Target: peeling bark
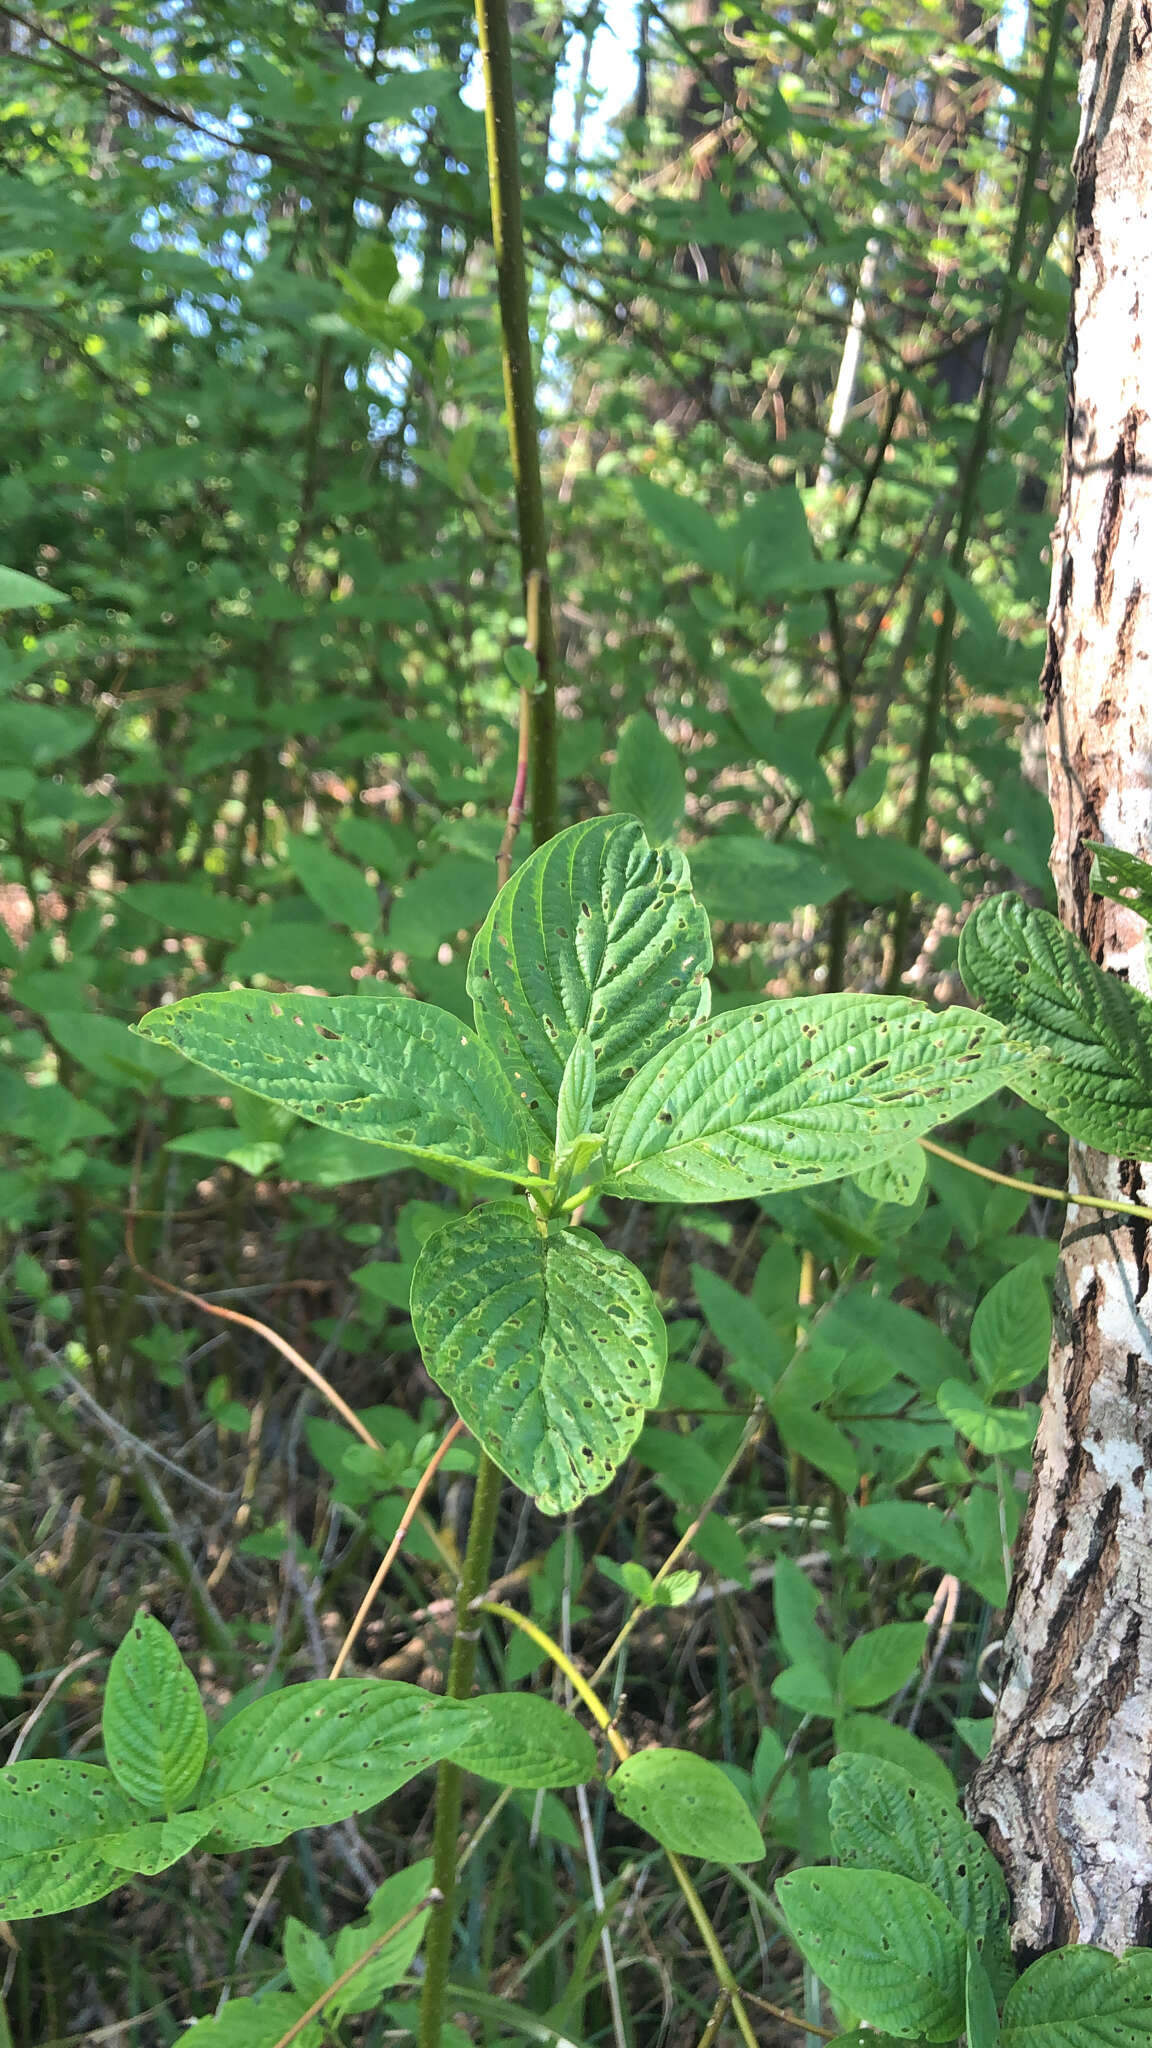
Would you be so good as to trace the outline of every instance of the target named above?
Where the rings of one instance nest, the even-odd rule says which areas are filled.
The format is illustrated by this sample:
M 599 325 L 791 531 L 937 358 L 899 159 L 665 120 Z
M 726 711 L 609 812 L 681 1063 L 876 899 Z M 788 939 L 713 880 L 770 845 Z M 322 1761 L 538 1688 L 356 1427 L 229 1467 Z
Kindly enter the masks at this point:
M 1013 1899 L 1016 1949 L 1030 1955 L 1063 1943 L 1093 1942 L 1115 1951 L 1152 1940 L 1152 1312 L 1148 1229 L 1072 1205 L 1062 1242 L 1054 1339 L 1028 1513 L 1021 1534 L 1009 1611 L 993 1749 L 971 1788 L 970 1809 L 1004 1863 Z M 1089 839 L 1152 857 L 1152 8 L 1089 0 L 1082 81 L 1063 501 L 1056 529 L 1047 651 L 1042 680 L 1055 834 L 1052 860 L 1061 916 L 1101 964 L 1148 990 L 1143 923 L 1091 894 Z M 1069 1185 L 1075 1190 L 1152 1204 L 1152 1166 L 1112 1159 L 1073 1143 Z

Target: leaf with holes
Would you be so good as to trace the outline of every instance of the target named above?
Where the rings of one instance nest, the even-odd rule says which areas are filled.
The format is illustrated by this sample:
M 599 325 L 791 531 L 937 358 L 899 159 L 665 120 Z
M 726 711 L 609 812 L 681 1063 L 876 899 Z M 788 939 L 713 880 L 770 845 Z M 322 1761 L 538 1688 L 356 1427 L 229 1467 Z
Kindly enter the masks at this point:
M 54 1759 L 14 1764 L 0 1770 L 0 1919 L 34 1918 L 91 1903 L 125 1883 L 124 1871 L 106 1854 L 109 1843 L 140 1820 L 140 1813 L 104 1767 Z
M 102 1734 L 109 1765 L 125 1791 L 149 1810 L 171 1814 L 190 1801 L 203 1768 L 208 1743 L 207 1722 L 196 1684 L 168 1631 L 149 1615 L 139 1611 L 112 1659 L 103 1703 Z
M 847 2006 L 866 2024 L 907 2037 L 922 2035 L 932 2042 L 953 2040 L 963 2027 L 966 1944 L 964 1931 L 941 1901 L 925 1885 L 875 1869 L 823 1868 L 798 1870 L 778 1882 L 777 1895 L 795 1939 L 806 1960 L 836 2000 Z
M 1015 1080 L 1024 1059 L 995 1022 L 955 1008 L 935 1015 L 909 999 L 834 995 L 784 1000 L 726 1012 L 650 1060 L 616 1100 L 605 1131 L 605 1157 L 615 1193 L 653 1200 L 728 1200 L 830 1180 L 881 1161 L 901 1145 Z
M 564 1513 L 606 1486 L 638 1436 L 646 1409 L 658 1399 L 666 1358 L 666 1330 L 650 1289 L 636 1267 L 583 1230 L 538 1227 L 526 1205 L 502 1201 L 474 1210 L 426 1240 L 413 1278 L 411 1315 L 427 1368 L 498 1466 L 547 1513 Z
M 919 1144 L 913 1142 L 900 1147 L 871 1166 L 854 1175 L 857 1185 L 866 1196 L 877 1202 L 909 1206 L 917 1200 L 926 1177 L 927 1155 Z
M 1013 1976 L 1008 1938 L 1009 1902 L 1002 1870 L 981 1838 L 962 1816 L 953 1799 L 944 1797 L 888 1760 L 849 1754 L 832 1760 L 830 1786 L 830 1817 L 833 1853 L 842 1865 L 886 1871 L 928 1886 L 972 1939 L 996 1989 L 1002 1994 Z
M 224 1851 L 273 1846 L 300 1828 L 333 1824 L 377 1804 L 430 1764 L 452 1754 L 484 1722 L 484 1708 L 478 1703 L 459 1703 L 399 1682 L 368 1680 L 308 1681 L 257 1700 L 226 1722 L 213 1738 L 199 1789 L 198 1807 L 212 1828 L 210 1847 Z
M 486 1723 L 456 1751 L 454 1760 L 461 1768 L 505 1786 L 531 1790 L 564 1787 L 585 1783 L 597 1774 L 597 1751 L 591 1736 L 571 1715 L 552 1701 L 530 1693 L 485 1695 Z
M 1152 1002 L 1128 984 L 1097 966 L 1074 936 L 1056 918 L 1012 896 L 1000 896 L 980 906 L 967 921 L 961 937 L 960 966 L 967 987 L 989 1012 L 1036 1049 L 1036 1064 L 1012 1083 L 1022 1095 L 1045 1110 L 1074 1139 L 1121 1158 L 1152 1158 Z
M 147 1014 L 135 1028 L 147 1037 L 177 1048 L 228 1084 L 282 1105 L 309 1122 L 400 1152 L 436 1173 L 507 1182 L 526 1181 L 529 1138 L 518 1105 L 489 1049 L 456 1019 L 427 1003 L 366 996 L 284 996 L 240 990 L 189 998 Z
M 1095 893 L 1125 905 L 1147 922 L 1152 922 L 1152 865 L 1130 853 L 1087 840 L 1083 846 L 1093 857 L 1089 884 Z
M 687 865 L 678 849 L 653 850 L 635 819 L 613 816 L 573 826 L 533 853 L 500 892 L 473 946 L 467 977 L 479 1032 L 494 1050 L 508 1078 L 551 1145 L 562 1077 L 578 1033 L 587 1031 L 596 1061 L 595 1130 L 602 1129 L 607 1112 L 630 1078 L 657 1046 L 670 1044 L 709 1012 L 710 992 L 706 977 L 713 960 L 708 919 L 692 891 Z
M 1111 2048 L 1145 2048 L 1152 2037 L 1152 1950 L 1136 1947 L 1119 1959 L 1097 1947 L 1081 1946 L 1050 1952 L 1033 1963 L 1011 1988 L 1002 2010 L 1001 2048 L 1098 2048 L 1103 2041 Z
M 618 1810 L 675 1853 L 726 1863 L 747 1863 L 761 1860 L 766 1848 L 758 1826 L 742 1793 L 717 1764 L 687 1751 L 658 1747 L 634 1753 L 613 1774 L 608 1783 Z

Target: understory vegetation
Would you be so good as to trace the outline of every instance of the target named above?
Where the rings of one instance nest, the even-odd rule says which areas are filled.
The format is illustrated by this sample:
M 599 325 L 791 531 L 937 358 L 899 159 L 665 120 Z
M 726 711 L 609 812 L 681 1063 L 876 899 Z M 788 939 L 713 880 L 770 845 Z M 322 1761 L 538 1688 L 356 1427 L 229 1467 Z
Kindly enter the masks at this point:
M 0 1725 L 0 2048 L 168 2047 L 198 2025 L 206 2048 L 797 2043 L 841 2035 L 1054 2048 L 1057 2020 L 1152 1999 L 1147 1963 L 1063 1951 L 1013 1982 L 1003 1878 L 955 1802 L 988 1741 L 1002 1623 L 1049 1349 L 1069 1133 L 1124 1155 L 1149 1117 L 1145 999 L 1116 996 L 1054 920 L 1038 688 L 1062 441 L 1076 51 L 1064 9 L 911 8 L 514 5 L 508 29 L 521 165 L 492 231 L 477 23 L 455 0 L 76 0 L 0 11 L 5 53 L 0 272 Z M 1101 855 L 1094 884 L 1152 910 L 1148 870 Z

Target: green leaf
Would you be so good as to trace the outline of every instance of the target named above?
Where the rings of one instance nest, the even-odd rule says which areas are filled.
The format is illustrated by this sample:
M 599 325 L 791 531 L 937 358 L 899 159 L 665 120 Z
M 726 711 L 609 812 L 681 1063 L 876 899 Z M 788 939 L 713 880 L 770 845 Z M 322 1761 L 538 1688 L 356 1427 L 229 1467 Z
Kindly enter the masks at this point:
M 691 892 L 687 863 L 676 848 L 654 853 L 634 819 L 610 817 L 571 827 L 532 854 L 501 890 L 473 946 L 467 976 L 478 1028 L 551 1144 L 562 1074 L 578 1033 L 585 1029 L 591 1040 L 597 1064 L 596 1130 L 621 1091 L 656 1045 L 670 1043 L 708 1013 L 710 990 L 706 979 L 712 957 L 707 917 Z
M 134 1807 L 108 1770 L 62 1759 L 13 1764 L 0 1770 L 0 1919 L 35 1918 L 90 1903 L 125 1883 L 124 1874 L 105 1853 L 108 1844 L 139 1820 L 139 1809 Z
M 381 927 L 381 910 L 376 892 L 358 868 L 330 849 L 321 837 L 289 832 L 287 839 L 287 854 L 293 871 L 309 899 L 333 922 L 353 931 L 375 934 Z
M 274 2048 L 302 2017 L 311 2002 L 302 1996 L 275 1991 L 258 1998 L 243 1997 L 230 2000 L 219 2017 L 198 2022 L 189 2032 L 187 2038 L 196 2033 L 200 2038 L 195 2048 Z M 293 2038 L 293 2048 L 322 2048 L 324 2034 L 319 2022 L 312 2022 Z
M 31 702 L 13 699 L 0 702 L 0 758 L 8 767 L 19 766 L 35 769 L 47 768 L 76 750 L 91 736 L 96 720 L 91 713 L 66 704 Z
M 1096 966 L 1080 943 L 1052 916 L 1008 895 L 983 903 L 968 920 L 961 935 L 960 966 L 967 987 L 990 1012 L 1035 1049 L 1038 1059 L 1031 1073 L 1025 1068 L 1012 1084 L 1078 1141 L 1123 1158 L 1152 1156 L 1152 1002 L 1117 977 Z
M 619 1766 L 608 1782 L 618 1810 L 674 1853 L 725 1863 L 758 1862 L 766 1854 L 763 1838 L 744 1797 L 719 1766 L 690 1752 L 660 1747 L 638 1751 Z
M 971 1359 L 991 1395 L 998 1395 L 1029 1384 L 1047 1371 L 1052 1329 L 1052 1319 L 1047 1288 L 1033 1260 L 1006 1272 L 981 1299 L 973 1318 L 970 1336 Z
M 959 909 L 964 899 L 957 885 L 928 854 L 902 840 L 871 834 L 859 836 L 846 830 L 836 834 L 831 845 L 834 859 L 847 876 L 855 892 L 868 904 L 884 903 L 904 893 L 922 895 L 927 902 L 942 902 Z
M 288 1687 L 243 1709 L 214 1734 L 199 1789 L 198 1806 L 212 1828 L 212 1847 L 223 1850 L 273 1846 L 299 1828 L 329 1825 L 378 1804 L 428 1765 L 454 1753 L 484 1718 L 481 1706 L 438 1697 L 401 1682 L 366 1680 L 312 1681 Z
M 140 882 L 122 889 L 115 898 L 116 907 L 133 910 L 170 930 L 227 942 L 240 941 L 246 921 L 246 907 L 227 897 L 211 893 L 192 882 Z
M 102 1712 L 102 1736 L 109 1765 L 124 1790 L 144 1807 L 172 1814 L 191 1800 L 202 1771 L 208 1744 L 207 1722 L 196 1683 L 170 1634 L 157 1620 L 140 1611 L 111 1659 Z
M 851 1707 L 871 1707 L 888 1700 L 917 1671 L 927 1638 L 926 1625 L 918 1623 L 890 1623 L 856 1636 L 845 1651 L 840 1674 L 840 1690 L 845 1705 Z
M 1119 1959 L 1095 1947 L 1082 1946 L 1054 1951 L 1035 1961 L 1010 1989 L 1003 2008 L 1001 2034 L 1002 2048 L 1099 2048 L 1103 2041 L 1111 2048 L 1146 2048 L 1152 2033 L 1152 1949 L 1133 1949 Z
M 648 712 L 637 712 L 626 720 L 618 736 L 616 758 L 609 779 L 609 799 L 614 812 L 637 817 L 651 843 L 658 845 L 673 838 L 683 821 L 685 798 L 685 779 L 677 751 Z
M 987 1972 L 981 1960 L 977 1944 L 968 1936 L 965 1984 L 965 2028 L 967 2048 L 999 2048 L 1000 2036 L 996 1998 Z
M 849 1532 L 851 1545 L 856 1555 L 912 1556 L 936 1568 L 964 1577 L 972 1560 L 962 1531 L 930 1503 L 895 1500 L 870 1502 L 850 1510 Z
M 952 1794 L 941 1797 L 894 1763 L 859 1755 L 841 1755 L 831 1765 L 830 1813 L 833 1852 L 841 1864 L 890 1873 L 926 1886 L 939 1898 L 966 1934 L 970 1934 L 998 1990 L 1012 1979 L 1008 1934 L 1010 1906 L 1003 1874 L 993 1854 L 960 1812 Z
M 194 1811 L 177 1814 L 163 1819 L 137 1819 L 127 1828 L 109 1836 L 103 1844 L 101 1852 L 109 1862 L 124 1872 L 154 1875 L 166 1869 L 191 1851 L 211 1830 L 203 1814 Z
M 428 1370 L 499 1467 L 547 1513 L 563 1513 L 606 1485 L 641 1431 L 644 1411 L 658 1399 L 666 1357 L 666 1331 L 651 1291 L 638 1270 L 588 1232 L 551 1225 L 542 1232 L 524 1204 L 503 1201 L 473 1211 L 429 1237 L 420 1254 L 413 1281 L 411 1316 Z
M 631 477 L 629 481 L 641 512 L 652 527 L 672 544 L 673 548 L 692 562 L 718 575 L 728 576 L 738 567 L 738 561 L 731 532 L 719 524 L 707 509 L 685 494 L 673 491 L 645 477 Z
M 346 986 L 354 968 L 364 965 L 364 954 L 358 942 L 347 933 L 326 925 L 317 918 L 292 920 L 266 915 L 228 954 L 224 970 L 229 977 L 242 979 L 259 974 L 294 987 L 303 985 L 337 991 Z
M 839 1703 L 837 1694 L 825 1673 L 812 1662 L 791 1664 L 778 1674 L 773 1681 L 771 1689 L 773 1696 L 799 1714 L 831 1719 L 837 1714 Z
M 67 595 L 33 577 L 8 567 L 0 567 L 0 611 L 29 608 L 35 606 L 69 602 Z
M 334 1950 L 334 1971 L 339 1976 L 421 1901 L 433 1880 L 432 1858 L 416 1862 L 384 1882 L 372 1896 L 367 1927 L 345 1927 L 338 1933 Z M 387 1940 L 342 1991 L 329 2001 L 325 2012 L 335 2018 L 373 2010 L 384 1992 L 403 1980 L 423 1940 L 429 1912 L 423 1911 Z
M 283 1939 L 284 1961 L 294 1989 L 301 1997 L 311 2003 L 330 1986 L 336 1973 L 326 1943 L 319 1933 L 308 1927 L 292 1914 L 285 1921 Z
M 951 1772 L 932 1748 L 908 1730 L 879 1715 L 854 1712 L 837 1717 L 835 1736 L 838 1753 L 875 1759 L 890 1763 L 938 1795 L 954 1802 L 958 1794 Z
M 709 839 L 693 849 L 690 856 L 694 885 L 711 918 L 724 922 L 765 926 L 788 921 L 798 907 L 826 904 L 845 887 L 845 875 L 814 849 L 792 842 L 777 844 L 746 834 L 726 834 Z
M 147 1037 L 175 1047 L 222 1078 L 326 1128 L 386 1146 L 428 1166 L 500 1181 L 525 1180 L 528 1142 L 517 1105 L 488 1049 L 446 1012 L 413 1001 L 371 997 L 274 996 L 255 990 L 192 997 L 147 1014 L 136 1028 Z
M 964 2025 L 965 1935 L 945 1906 L 924 1885 L 882 1871 L 828 1868 L 796 1871 L 779 1882 L 776 1893 L 802 1954 L 836 2000 L 852 2009 L 866 2024 L 907 2037 L 921 2035 L 934 2042 L 954 2039 Z
M 956 1008 L 935 1015 L 907 999 L 834 995 L 784 1000 L 725 1013 L 651 1059 L 621 1093 L 605 1129 L 605 1157 L 617 1193 L 653 1200 L 733 1200 L 839 1177 L 880 1160 L 901 1144 L 975 1104 L 1016 1076 L 1022 1061 L 997 1024 Z
M 770 1394 L 787 1360 L 783 1341 L 772 1323 L 748 1296 L 742 1294 L 710 1269 L 695 1263 L 692 1268 L 694 1290 L 714 1338 L 733 1359 L 732 1375 L 762 1394 Z
M 909 1206 L 916 1201 L 924 1184 L 927 1170 L 927 1155 L 920 1144 L 912 1143 L 900 1147 L 883 1159 L 854 1176 L 857 1186 L 873 1201 Z
M 558 1161 L 582 1134 L 591 1130 L 596 1084 L 595 1055 L 591 1039 L 586 1031 L 579 1031 L 576 1036 L 565 1066 L 558 1095 L 555 1146 Z
M 774 1397 L 770 1405 L 779 1435 L 789 1452 L 805 1459 L 828 1477 L 845 1493 L 852 1492 L 861 1473 L 857 1450 L 845 1432 L 817 1409 L 800 1398 L 785 1392 Z
M 1015 1408 L 994 1408 L 985 1403 L 976 1392 L 959 1379 L 949 1378 L 942 1382 L 935 1395 L 936 1404 L 942 1416 L 971 1444 L 985 1455 L 992 1456 L 1027 1448 L 1033 1443 L 1039 1419 L 1039 1409 L 1034 1403 Z
M 1095 893 L 1125 905 L 1146 921 L 1152 921 L 1152 866 L 1135 855 L 1086 840 L 1083 847 L 1093 856 L 1089 885 Z
M 589 1734 L 572 1716 L 550 1700 L 531 1693 L 485 1694 L 486 1723 L 455 1752 L 456 1765 L 501 1785 L 531 1790 L 583 1784 L 596 1775 L 598 1764 L 596 1746 Z
M 834 1677 L 839 1665 L 839 1653 L 818 1625 L 816 1618 L 821 1602 L 820 1594 L 807 1575 L 790 1558 L 782 1555 L 776 1559 L 773 1571 L 773 1600 L 775 1628 L 786 1657 L 791 1664 L 814 1663 L 829 1679 Z
M 492 864 L 461 854 L 449 854 L 402 883 L 389 911 L 388 942 L 397 950 L 418 959 L 432 959 L 443 942 L 454 939 L 459 930 L 470 930 L 486 916 L 492 904 L 495 879 Z

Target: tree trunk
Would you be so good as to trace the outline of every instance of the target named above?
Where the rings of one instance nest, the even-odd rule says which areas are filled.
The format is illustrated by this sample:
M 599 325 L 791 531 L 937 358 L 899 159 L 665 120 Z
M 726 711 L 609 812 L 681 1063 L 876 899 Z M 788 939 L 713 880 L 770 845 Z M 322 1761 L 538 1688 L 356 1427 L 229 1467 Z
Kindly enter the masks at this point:
M 1068 1212 L 1057 1282 L 1055 1333 L 1030 1503 L 1017 1557 L 993 1747 L 973 1786 L 970 1808 L 1005 1864 L 1013 1899 L 1016 1948 L 1030 1954 L 1064 1943 L 1094 1942 L 1114 1951 L 1152 1940 L 1152 1307 L 1149 1230 L 1073 1206 Z M 1152 858 L 1152 22 L 1146 0 L 1134 8 L 1089 0 L 1081 81 L 1067 435 L 1043 688 L 1055 835 L 1052 862 L 1062 918 L 1100 964 L 1148 989 L 1143 924 L 1128 911 L 1091 895 L 1089 840 L 1098 840 Z M 1152 1203 L 1152 1168 L 1071 1145 L 1071 1188 Z

